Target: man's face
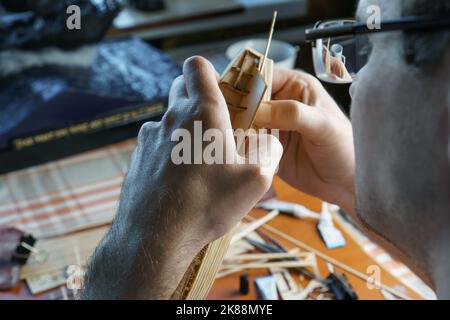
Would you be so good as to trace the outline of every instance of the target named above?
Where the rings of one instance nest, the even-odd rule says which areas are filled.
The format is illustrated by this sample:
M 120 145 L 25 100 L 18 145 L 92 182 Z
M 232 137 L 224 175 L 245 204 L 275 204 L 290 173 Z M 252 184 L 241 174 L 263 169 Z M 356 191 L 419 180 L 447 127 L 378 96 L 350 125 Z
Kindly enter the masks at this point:
M 403 55 L 403 37 L 401 32 L 387 32 L 371 36 L 373 49 L 368 63 L 360 72 L 352 88 L 353 102 L 351 115 L 354 131 L 356 158 L 356 181 L 357 207 L 360 218 L 372 229 L 399 249 L 411 260 L 421 260 L 416 255 L 422 253 L 415 251 L 413 255 L 411 248 L 419 242 L 429 240 L 421 238 L 418 234 L 432 228 L 423 217 L 432 214 L 434 209 L 429 201 L 434 198 L 441 182 L 434 168 L 441 165 L 435 151 L 447 144 L 439 145 L 442 141 L 438 138 L 439 120 L 433 112 L 429 112 L 435 102 L 432 97 L 439 96 L 428 80 L 417 75 L 412 67 L 406 64 Z M 400 17 L 399 1 L 385 0 L 363 0 L 359 2 L 358 16 L 364 23 L 367 16 L 366 10 L 369 5 L 377 5 L 381 7 L 382 21 Z M 433 234 L 433 230 L 428 230 L 425 234 Z

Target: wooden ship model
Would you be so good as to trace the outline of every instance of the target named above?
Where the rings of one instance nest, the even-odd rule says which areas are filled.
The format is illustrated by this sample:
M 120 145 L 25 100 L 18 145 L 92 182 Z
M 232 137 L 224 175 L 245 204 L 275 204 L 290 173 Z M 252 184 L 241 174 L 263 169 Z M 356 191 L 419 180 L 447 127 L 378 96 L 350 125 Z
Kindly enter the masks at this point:
M 246 49 L 239 55 L 227 69 L 221 79 L 219 85 L 227 103 L 230 114 L 233 129 L 240 129 L 247 130 L 252 128 L 255 116 L 261 102 L 265 100 L 270 100 L 271 96 L 271 85 L 272 79 L 273 61 L 266 58 L 264 64 L 264 56 L 255 50 L 250 49 Z
M 266 48 L 264 55 L 252 49 L 245 49 L 227 68 L 221 78 L 219 85 L 227 103 L 233 129 L 241 129 L 245 131 L 254 127 L 253 122 L 261 102 L 271 99 L 273 67 L 273 61 L 267 58 L 277 14 L 275 11 L 273 18 Z M 172 299 L 182 299 L 190 300 L 205 299 L 209 292 L 229 247 L 234 230 L 204 247 L 197 255 L 186 272 L 176 291 L 172 294 Z

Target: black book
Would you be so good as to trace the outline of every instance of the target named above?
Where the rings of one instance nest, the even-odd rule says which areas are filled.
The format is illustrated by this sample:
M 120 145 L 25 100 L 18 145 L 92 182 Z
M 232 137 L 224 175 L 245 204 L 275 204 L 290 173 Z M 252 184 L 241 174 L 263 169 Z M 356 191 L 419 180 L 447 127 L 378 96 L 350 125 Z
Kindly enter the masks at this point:
M 161 118 L 167 105 L 167 99 L 172 81 L 182 72 L 180 66 L 163 53 L 137 38 L 102 42 L 96 45 L 96 53 L 92 64 L 88 67 L 49 65 L 27 69 L 19 73 L 0 79 L 0 173 L 7 172 L 53 160 L 136 136 L 142 123 L 151 120 L 157 121 Z

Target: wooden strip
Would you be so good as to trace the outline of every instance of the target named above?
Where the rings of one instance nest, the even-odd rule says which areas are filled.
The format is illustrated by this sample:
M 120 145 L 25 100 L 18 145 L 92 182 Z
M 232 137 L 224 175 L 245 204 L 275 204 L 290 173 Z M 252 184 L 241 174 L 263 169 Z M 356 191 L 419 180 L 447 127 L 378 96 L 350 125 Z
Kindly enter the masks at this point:
M 279 213 L 279 211 L 275 210 L 274 210 L 263 217 L 252 222 L 242 230 L 233 235 L 231 239 L 231 244 L 233 244 L 245 237 L 268 222 L 269 221 L 276 217 Z
M 297 253 L 293 254 L 289 253 L 273 253 L 251 254 L 246 254 L 229 257 L 226 258 L 226 261 L 240 261 L 251 260 L 262 259 L 271 260 L 278 259 L 301 258 L 308 258 L 313 254 L 309 253 L 303 252 L 301 253 Z
M 216 279 L 219 279 L 223 277 L 237 273 L 245 269 L 242 269 L 241 267 L 237 267 L 235 268 L 227 269 L 226 271 L 222 271 L 217 274 Z M 299 248 L 290 249 L 288 253 L 294 254 L 299 252 Z M 262 263 L 267 261 L 266 259 L 262 259 L 257 261 L 258 263 Z
M 352 268 L 341 262 L 340 262 L 333 258 L 296 239 L 273 227 L 266 224 L 267 225 L 261 226 L 266 230 L 303 249 L 311 252 L 315 254 L 322 259 L 347 272 L 367 282 L 372 282 L 371 278 L 365 274 Z M 381 288 L 405 300 L 411 300 L 408 296 L 403 293 L 380 282 L 376 284 Z M 257 219 L 251 217 L 247 217 L 248 220 L 253 221 Z
M 301 261 L 284 261 L 280 262 L 276 262 L 258 263 L 236 264 L 232 264 L 230 265 L 226 264 L 222 266 L 225 268 L 232 268 L 253 269 L 260 269 L 281 268 L 295 268 L 306 267 L 311 266 L 311 265 L 309 261 L 305 262 Z

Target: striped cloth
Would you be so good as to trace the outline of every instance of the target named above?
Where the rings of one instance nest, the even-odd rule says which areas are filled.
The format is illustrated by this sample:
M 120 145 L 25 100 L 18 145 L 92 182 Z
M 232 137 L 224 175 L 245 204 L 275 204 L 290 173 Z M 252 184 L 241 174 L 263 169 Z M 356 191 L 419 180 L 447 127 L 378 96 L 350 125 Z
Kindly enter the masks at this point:
M 0 227 L 14 226 L 32 234 L 39 238 L 51 237 L 64 234 L 91 226 L 99 225 L 110 222 L 115 215 L 122 182 L 126 171 L 130 155 L 135 145 L 135 139 L 132 139 L 82 154 L 0 176 Z
M 335 215 L 335 218 L 339 224 L 352 239 L 357 242 L 364 251 L 393 276 L 397 278 L 406 286 L 410 288 L 427 300 L 433 300 L 437 299 L 435 292 L 430 288 L 415 274 L 405 265 L 397 261 L 382 248 L 373 242 L 358 229 L 346 221 L 339 215 Z M 395 288 L 401 291 L 402 288 Z

